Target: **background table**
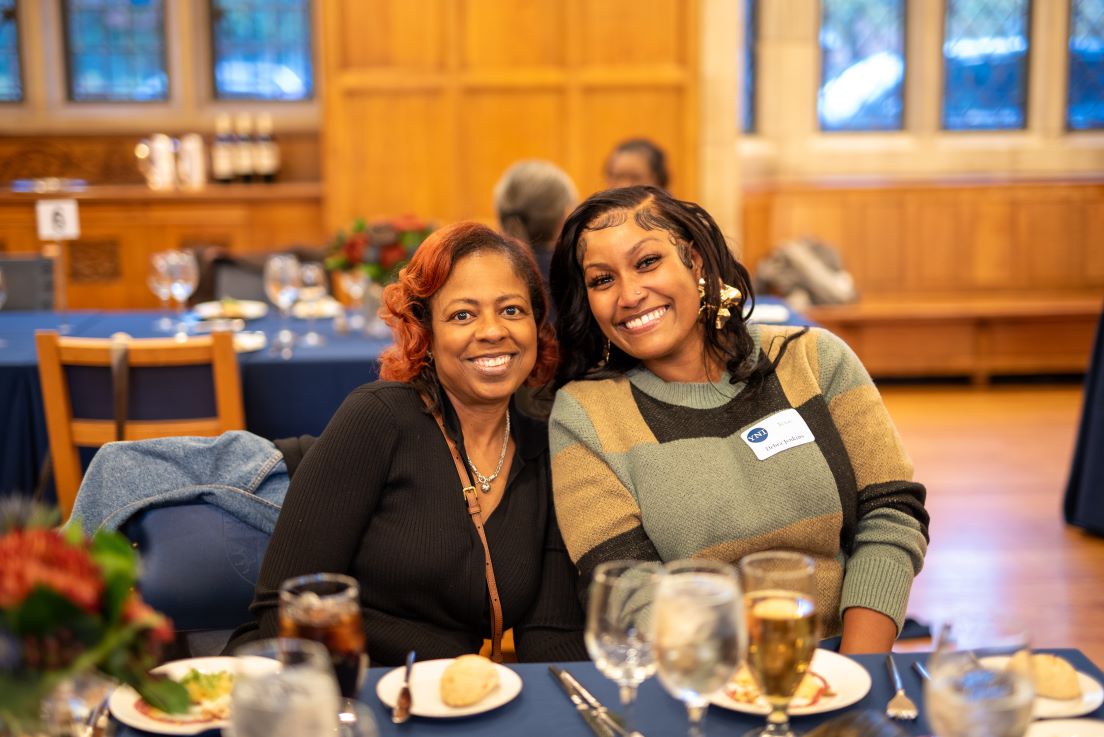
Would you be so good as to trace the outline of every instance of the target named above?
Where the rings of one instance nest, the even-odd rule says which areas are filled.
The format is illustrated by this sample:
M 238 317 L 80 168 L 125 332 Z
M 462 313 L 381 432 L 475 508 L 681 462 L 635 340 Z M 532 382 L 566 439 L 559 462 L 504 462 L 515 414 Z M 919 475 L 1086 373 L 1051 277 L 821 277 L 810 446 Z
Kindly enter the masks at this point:
M 328 343 L 319 347 L 297 347 L 289 360 L 272 354 L 268 348 L 239 355 L 247 430 L 268 438 L 321 433 L 335 410 L 352 389 L 378 378 L 378 357 L 390 341 L 371 339 L 358 334 L 336 335 L 331 320 L 318 320 L 315 328 L 326 337 Z M 35 487 L 48 444 L 34 344 L 34 330 L 57 329 L 63 318 L 47 312 L 13 312 L 0 315 L 0 375 L 0 496 L 17 491 L 30 492 Z M 65 315 L 70 335 L 84 337 L 108 337 L 119 330 L 138 338 L 155 337 L 156 312 L 72 312 Z M 280 326 L 279 318 L 271 315 L 248 323 L 247 329 L 264 331 L 271 339 Z M 292 327 L 299 333 L 305 332 L 305 320 L 291 320 Z
M 510 665 L 522 677 L 523 687 L 518 697 L 498 709 L 480 715 L 457 719 L 430 719 L 415 717 L 402 726 L 390 723 L 390 711 L 375 696 L 376 682 L 391 669 L 371 669 L 360 699 L 369 706 L 378 723 L 381 737 L 392 735 L 407 737 L 466 737 L 471 734 L 486 737 L 515 737 L 519 735 L 569 737 L 594 737 L 544 664 Z M 641 686 L 636 707 L 636 727 L 648 737 L 685 736 L 688 723 L 684 706 L 666 693 L 653 677 Z M 793 718 L 794 727 L 800 735 L 817 725 L 848 710 L 883 710 L 893 693 L 884 665 L 884 655 L 854 657 L 872 676 L 872 688 L 865 697 L 847 710 Z M 910 735 L 929 735 L 931 731 L 924 715 L 922 685 L 909 665 L 914 660 L 927 660 L 928 653 L 895 654 L 906 691 L 921 707 L 921 716 L 917 721 L 897 723 Z M 713 706 L 706 716 L 705 735 L 741 735 L 764 722 L 763 717 L 736 712 Z M 592 662 L 561 664 L 606 706 L 617 708 L 617 687 L 598 673 Z M 1104 674 L 1077 650 L 1055 650 L 1079 669 L 1099 680 L 1104 679 Z M 134 737 L 145 733 L 123 727 L 117 737 Z M 1103 707 L 1083 718 L 1104 719 Z M 216 730 L 204 734 L 216 735 Z

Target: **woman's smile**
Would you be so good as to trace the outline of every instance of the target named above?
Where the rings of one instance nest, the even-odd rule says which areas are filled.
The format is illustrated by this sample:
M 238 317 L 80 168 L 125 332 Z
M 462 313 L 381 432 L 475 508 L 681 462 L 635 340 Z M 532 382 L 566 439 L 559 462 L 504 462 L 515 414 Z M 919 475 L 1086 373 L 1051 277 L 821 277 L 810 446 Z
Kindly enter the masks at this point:
M 639 334 L 648 331 L 657 327 L 657 322 L 665 316 L 669 309 L 669 305 L 663 305 L 632 317 L 621 322 L 618 326 L 623 330 L 632 333 Z

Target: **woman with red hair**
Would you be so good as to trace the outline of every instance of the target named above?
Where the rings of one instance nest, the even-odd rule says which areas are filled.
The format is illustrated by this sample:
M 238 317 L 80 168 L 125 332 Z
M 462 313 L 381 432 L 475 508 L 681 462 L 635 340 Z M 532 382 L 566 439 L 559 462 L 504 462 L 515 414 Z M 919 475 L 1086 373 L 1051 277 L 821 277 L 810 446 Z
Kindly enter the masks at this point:
M 518 659 L 541 661 L 586 659 L 582 614 L 575 591 L 577 575 L 562 542 L 552 506 L 546 426 L 518 413 L 511 400 L 518 387 L 546 383 L 555 369 L 557 353 L 540 274 L 529 250 L 519 242 L 476 223 L 459 223 L 432 233 L 384 295 L 384 316 L 393 329 L 396 344 L 381 356 L 381 379 L 351 393 L 295 471 L 263 563 L 252 608 L 257 620 L 255 628 L 239 632 L 233 643 L 277 633 L 278 587 L 286 578 L 320 571 L 346 573 L 359 580 L 368 651 L 374 665 L 400 664 L 412 648 L 422 660 L 477 652 L 485 637 L 497 642 L 503 628 L 513 628 Z

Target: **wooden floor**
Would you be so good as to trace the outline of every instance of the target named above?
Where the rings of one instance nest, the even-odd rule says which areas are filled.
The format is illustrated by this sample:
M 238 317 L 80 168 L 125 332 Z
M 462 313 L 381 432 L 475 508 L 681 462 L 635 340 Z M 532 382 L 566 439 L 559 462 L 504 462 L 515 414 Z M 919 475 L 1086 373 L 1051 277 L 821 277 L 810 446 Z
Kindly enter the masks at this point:
M 946 620 L 1028 631 L 1036 647 L 1077 646 L 1099 665 L 1104 662 L 1104 541 L 1063 524 L 1061 509 L 1081 408 L 1082 389 L 1077 385 L 968 387 L 944 386 L 882 386 L 882 393 L 914 461 L 917 479 L 927 485 L 931 540 L 925 567 L 914 585 L 909 611 L 915 617 L 934 624 Z M 900 642 L 899 650 L 917 646 Z

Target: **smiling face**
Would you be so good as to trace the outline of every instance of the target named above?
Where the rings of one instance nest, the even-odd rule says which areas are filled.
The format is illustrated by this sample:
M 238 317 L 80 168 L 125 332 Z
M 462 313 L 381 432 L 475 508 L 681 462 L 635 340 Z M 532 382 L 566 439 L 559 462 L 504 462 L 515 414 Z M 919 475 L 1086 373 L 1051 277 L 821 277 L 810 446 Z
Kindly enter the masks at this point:
M 439 382 L 453 403 L 468 406 L 504 403 L 521 386 L 533 369 L 537 356 L 537 329 L 526 283 L 516 272 L 506 255 L 493 251 L 481 251 L 467 256 L 454 264 L 449 278 L 431 299 L 432 333 L 430 345 Z
M 645 230 L 629 214 L 625 222 L 615 226 L 587 232 L 581 262 L 591 312 L 604 335 L 619 349 L 641 361 L 646 368 L 667 381 L 704 381 L 707 377 L 704 357 L 704 332 L 698 314 L 700 299 L 697 289 L 697 280 L 702 271 L 701 258 L 693 248 L 688 248 L 691 267 L 685 264 L 670 234 L 663 229 Z

